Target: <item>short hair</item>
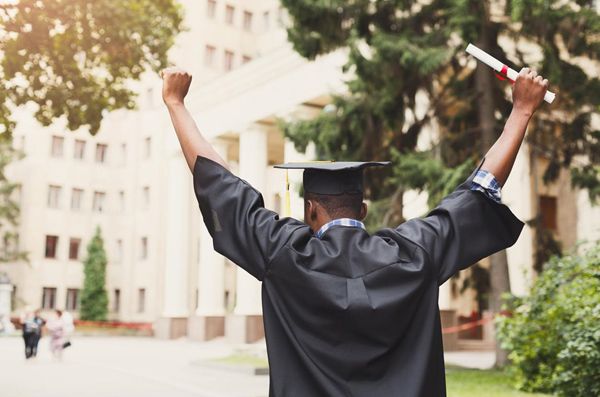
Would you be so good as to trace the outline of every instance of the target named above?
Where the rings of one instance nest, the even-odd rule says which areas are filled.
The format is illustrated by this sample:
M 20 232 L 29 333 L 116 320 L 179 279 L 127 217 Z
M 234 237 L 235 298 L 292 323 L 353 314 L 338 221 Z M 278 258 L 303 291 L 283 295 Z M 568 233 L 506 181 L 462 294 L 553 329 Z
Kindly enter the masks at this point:
M 305 202 L 308 200 L 312 200 L 320 204 L 332 219 L 347 218 L 352 218 L 358 220 L 360 220 L 363 198 L 363 193 L 351 194 L 345 193 L 337 195 L 328 195 L 305 192 L 304 195 Z

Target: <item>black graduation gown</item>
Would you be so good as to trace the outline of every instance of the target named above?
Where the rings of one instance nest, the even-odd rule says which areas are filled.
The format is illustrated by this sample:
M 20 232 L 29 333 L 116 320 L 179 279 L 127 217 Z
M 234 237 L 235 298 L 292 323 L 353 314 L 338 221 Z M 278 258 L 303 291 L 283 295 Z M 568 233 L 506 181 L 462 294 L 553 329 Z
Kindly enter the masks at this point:
M 248 184 L 211 160 L 198 156 L 194 172 L 194 186 L 204 220 L 212 237 L 215 249 L 262 282 L 262 300 L 267 349 L 270 366 L 270 396 L 444 396 L 446 392 L 440 316 L 438 306 L 438 287 L 455 273 L 498 251 L 515 244 L 523 225 L 506 207 L 486 197 L 480 192 L 470 190 L 472 176 L 447 197 L 425 219 L 413 219 L 394 229 L 383 229 L 371 236 L 363 228 L 335 226 L 326 231 L 320 240 L 305 223 L 289 218 L 280 219 L 277 214 L 264 208 L 262 195 Z

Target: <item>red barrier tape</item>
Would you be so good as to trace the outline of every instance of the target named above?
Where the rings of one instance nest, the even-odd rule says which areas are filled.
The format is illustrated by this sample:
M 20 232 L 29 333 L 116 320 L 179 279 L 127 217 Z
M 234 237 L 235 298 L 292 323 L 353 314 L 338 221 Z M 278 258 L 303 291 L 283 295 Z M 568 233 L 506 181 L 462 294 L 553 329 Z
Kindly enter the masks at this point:
M 442 335 L 447 334 L 454 333 L 465 330 L 480 326 L 489 322 L 494 318 L 490 317 L 488 318 L 482 319 L 469 323 L 458 326 L 450 327 L 442 329 Z M 512 316 L 512 312 L 505 311 L 497 314 L 503 316 Z

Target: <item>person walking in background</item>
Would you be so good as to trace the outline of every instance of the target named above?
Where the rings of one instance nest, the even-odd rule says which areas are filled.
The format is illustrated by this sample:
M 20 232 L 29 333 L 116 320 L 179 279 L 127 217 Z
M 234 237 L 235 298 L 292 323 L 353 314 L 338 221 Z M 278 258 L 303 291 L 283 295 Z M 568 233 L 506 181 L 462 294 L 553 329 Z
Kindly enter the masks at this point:
M 26 309 L 26 311 L 21 314 L 20 323 L 23 328 L 23 337 L 25 345 L 25 356 L 27 360 L 33 356 L 33 352 L 34 342 L 36 337 L 34 317 L 33 313 L 31 309 Z
M 46 326 L 49 332 L 51 338 L 50 345 L 50 349 L 52 353 L 54 358 L 58 360 L 62 360 L 62 356 L 64 340 L 64 326 L 61 319 L 62 312 L 60 310 L 56 310 L 52 317 L 48 322 Z
M 31 358 L 36 358 L 37 354 L 38 345 L 40 340 L 42 336 L 42 331 L 44 323 L 45 325 L 45 320 L 41 316 L 41 311 L 36 309 L 33 319 L 33 330 L 34 328 L 31 353 Z
M 71 346 L 71 337 L 74 330 L 74 322 L 73 317 L 70 313 L 65 310 L 62 314 L 60 318 L 62 322 L 64 329 L 64 339 L 63 348 Z

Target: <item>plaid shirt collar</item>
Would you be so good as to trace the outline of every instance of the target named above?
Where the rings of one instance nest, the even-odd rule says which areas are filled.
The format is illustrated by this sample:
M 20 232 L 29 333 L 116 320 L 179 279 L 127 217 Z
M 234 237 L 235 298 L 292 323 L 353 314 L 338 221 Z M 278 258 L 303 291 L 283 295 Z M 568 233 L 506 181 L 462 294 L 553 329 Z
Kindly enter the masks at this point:
M 366 230 L 364 224 L 360 221 L 354 219 L 346 218 L 337 219 L 333 220 L 322 226 L 316 234 L 316 238 L 321 238 L 324 232 L 333 226 L 359 227 L 360 227 Z

